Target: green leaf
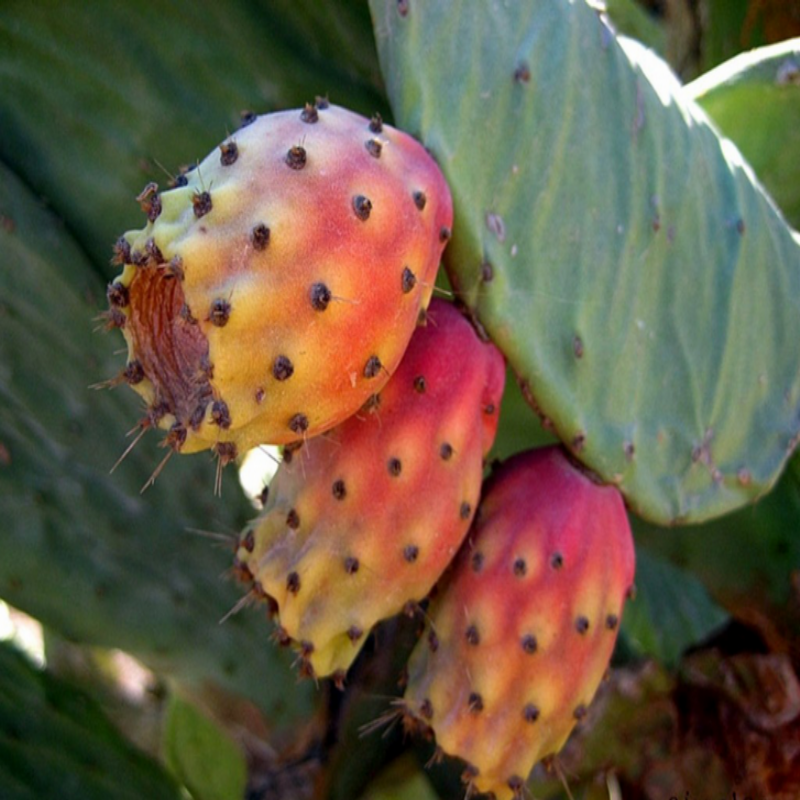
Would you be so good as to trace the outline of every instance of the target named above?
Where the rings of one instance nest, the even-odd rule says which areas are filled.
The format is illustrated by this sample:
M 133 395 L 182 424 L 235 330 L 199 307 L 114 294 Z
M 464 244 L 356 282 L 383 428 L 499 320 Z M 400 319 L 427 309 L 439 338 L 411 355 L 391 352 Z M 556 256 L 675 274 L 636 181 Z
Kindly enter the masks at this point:
M 178 0 L 168 3 L 146 3 L 124 0 L 112 4 L 10 1 L 0 5 L 0 72 L 3 88 L 0 98 L 0 157 L 53 205 L 96 264 L 107 263 L 113 242 L 127 229 L 142 225 L 135 197 L 151 179 L 166 184 L 168 173 L 202 158 L 239 125 L 241 110 L 261 112 L 300 106 L 320 94 L 369 114 L 384 107 L 366 6 L 346 3 L 254 3 L 247 0 Z
M 8 643 L 0 643 L 0 795 L 6 800 L 31 800 L 56 797 L 60 800 L 178 800 L 181 796 L 177 785 L 158 764 L 125 741 L 89 697 L 34 667 Z
M 526 385 L 531 399 L 574 453 L 605 480 L 617 484 L 634 511 L 658 523 L 687 523 L 714 517 L 754 500 L 772 487 L 793 448 L 800 428 L 800 375 L 796 343 L 800 340 L 800 244 L 730 143 L 721 140 L 658 58 L 630 40 L 617 40 L 588 4 L 562 1 L 495 5 L 458 2 L 398 3 L 371 0 L 380 59 L 398 125 L 418 135 L 435 154 L 452 188 L 455 207 L 454 236 L 444 255 L 452 281 Z
M 113 353 L 123 340 L 91 331 L 105 288 L 64 228 L 9 170 L 0 165 L 0 251 L 4 255 L 0 279 L 0 515 L 4 521 L 0 545 L 0 596 L 75 641 L 125 649 L 149 665 L 194 684 L 212 681 L 255 700 L 276 726 L 311 713 L 314 687 L 297 687 L 286 656 L 269 643 L 269 630 L 262 616 L 239 613 L 220 625 L 220 620 L 241 600 L 244 590 L 221 578 L 233 562 L 233 539 L 224 548 L 187 530 L 208 527 L 234 537 L 251 511 L 231 471 L 225 478 L 222 498 L 213 497 L 214 464 L 205 456 L 172 459 L 154 486 L 141 496 L 139 490 L 163 456 L 153 442 L 142 441 L 113 475 L 107 473 L 128 442 L 124 436 L 142 413 L 132 393 L 124 386 L 114 392 L 94 392 L 89 385 L 118 371 Z
M 728 616 L 710 597 L 700 580 L 691 574 L 652 554 L 641 546 L 637 548 L 636 597 L 626 604 L 622 622 L 622 632 L 630 648 L 642 655 L 651 656 L 673 669 L 686 649 L 704 640 L 728 621 Z
M 183 700 L 173 693 L 170 698 L 165 720 L 163 746 L 167 765 L 191 794 L 194 800 L 240 800 L 244 796 L 247 778 L 247 769 L 244 755 L 241 749 L 218 724 L 192 704 Z
M 797 605 L 795 582 L 800 558 L 800 456 L 795 455 L 775 490 L 753 506 L 696 528 L 667 530 L 636 521 L 635 530 L 637 545 L 693 574 L 701 580 L 715 600 L 737 618 L 758 628 L 778 650 L 780 640 L 792 644 L 800 634 L 800 610 Z
M 733 140 L 793 226 L 800 227 L 800 37 L 785 42 L 744 53 L 717 67 L 686 86 L 686 91 L 709 115 L 722 133 Z

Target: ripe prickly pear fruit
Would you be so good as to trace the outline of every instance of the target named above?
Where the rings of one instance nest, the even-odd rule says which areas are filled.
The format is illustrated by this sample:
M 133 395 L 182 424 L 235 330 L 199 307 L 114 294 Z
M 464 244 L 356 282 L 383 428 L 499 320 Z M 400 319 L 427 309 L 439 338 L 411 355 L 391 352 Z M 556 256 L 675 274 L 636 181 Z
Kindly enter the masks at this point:
M 294 641 L 301 651 L 302 670 L 311 676 L 333 676 L 340 682 L 374 624 L 423 600 L 454 556 L 467 533 L 479 499 L 484 457 L 491 448 L 496 431 L 505 376 L 503 355 L 491 344 L 481 341 L 466 318 L 452 305 L 434 299 L 428 312 L 428 325 L 417 329 L 398 369 L 381 393 L 373 395 L 360 412 L 322 437 L 313 438 L 281 465 L 270 485 L 266 505 L 260 517 L 242 534 L 237 554 L 237 573 L 253 579 L 256 594 L 271 598 L 278 614 L 280 640 Z
M 428 306 L 442 251 L 450 235 L 452 207 L 448 186 L 433 159 L 417 141 L 395 129 L 319 100 L 315 106 L 253 118 L 166 192 L 151 183 L 138 198 L 149 219 L 143 230 L 127 232 L 117 243 L 116 258 L 125 268 L 109 288 L 109 325 L 121 327 L 128 344 L 128 362 L 122 376 L 145 400 L 150 410 L 140 426 L 168 429 L 166 444 L 176 451 L 193 452 L 212 447 L 225 463 L 240 451 L 260 443 L 282 444 L 302 440 L 341 423 L 384 385 L 400 361 L 422 309 Z
M 633 539 L 620 493 L 612 486 L 599 486 L 572 465 L 557 446 L 519 454 L 503 463 L 488 480 L 472 531 L 429 608 L 426 633 L 412 653 L 403 708 L 407 725 L 432 729 L 440 749 L 467 762 L 464 778 L 472 791 L 491 793 L 499 800 L 522 797 L 527 776 L 537 761 L 559 751 L 588 706 L 609 664 L 616 639 L 623 604 L 634 577 Z

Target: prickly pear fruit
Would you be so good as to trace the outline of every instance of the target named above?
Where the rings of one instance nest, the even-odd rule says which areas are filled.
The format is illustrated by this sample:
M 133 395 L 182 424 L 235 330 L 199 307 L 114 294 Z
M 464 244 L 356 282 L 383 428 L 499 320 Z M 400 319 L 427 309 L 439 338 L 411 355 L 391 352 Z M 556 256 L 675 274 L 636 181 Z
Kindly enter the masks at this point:
M 281 465 L 271 483 L 263 514 L 242 534 L 237 554 L 237 572 L 253 579 L 256 594 L 267 594 L 277 608 L 280 640 L 293 640 L 301 651 L 302 670 L 307 674 L 342 679 L 373 625 L 424 598 L 454 556 L 465 537 L 479 499 L 484 458 L 494 441 L 505 377 L 503 356 L 492 344 L 481 341 L 466 318 L 450 304 L 434 299 L 429 308 L 427 325 L 416 330 L 400 366 L 382 392 L 371 397 L 360 412 L 324 436 L 311 439 Z
M 396 129 L 318 100 L 315 106 L 253 118 L 192 170 L 181 175 L 175 187 L 161 193 L 153 183 L 138 197 L 149 219 L 143 230 L 127 232 L 117 243 L 116 258 L 125 268 L 109 288 L 109 325 L 121 327 L 128 344 L 128 363 L 119 380 L 125 380 L 144 398 L 150 410 L 140 426 L 168 429 L 166 444 L 176 451 L 192 452 L 213 447 L 224 462 L 257 443 L 290 443 L 318 434 L 346 419 L 385 384 L 402 357 L 421 311 L 428 305 L 440 258 L 452 225 L 451 196 L 440 170 L 421 144 Z
M 571 464 L 557 447 L 521 453 L 502 464 L 489 479 L 471 532 L 428 610 L 427 630 L 410 657 L 408 683 L 402 706 L 407 725 L 432 729 L 440 749 L 467 762 L 464 779 L 473 791 L 493 793 L 498 800 L 523 796 L 525 781 L 535 762 L 560 750 L 574 726 L 584 715 L 611 659 L 625 597 L 633 582 L 634 558 L 632 536 L 620 493 L 614 487 L 595 484 Z

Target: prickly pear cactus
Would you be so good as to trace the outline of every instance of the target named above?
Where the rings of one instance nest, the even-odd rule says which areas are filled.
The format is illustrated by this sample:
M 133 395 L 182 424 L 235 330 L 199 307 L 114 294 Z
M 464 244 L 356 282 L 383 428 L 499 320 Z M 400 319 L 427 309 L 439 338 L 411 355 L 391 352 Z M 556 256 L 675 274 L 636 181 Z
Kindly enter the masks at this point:
M 176 187 L 162 192 L 151 182 L 138 197 L 148 220 L 144 229 L 124 234 L 116 244 L 116 258 L 125 268 L 109 288 L 109 325 L 121 328 L 128 345 L 128 362 L 118 379 L 133 387 L 148 404 L 140 428 L 159 427 L 168 430 L 164 444 L 172 451 L 189 453 L 212 448 L 223 466 L 258 443 L 285 444 L 316 435 L 346 419 L 383 386 L 396 368 L 420 314 L 428 305 L 442 250 L 451 235 L 452 209 L 448 188 L 435 163 L 418 142 L 374 117 L 370 120 L 321 100 L 303 109 L 250 118 L 201 163 L 176 179 Z
M 41 620 L 47 673 L 65 670 L 58 657 L 66 637 L 76 653 L 109 659 L 120 647 L 144 662 L 149 682 L 133 708 L 113 686 L 83 680 L 118 728 L 161 758 L 171 778 L 111 735 L 106 726 L 79 726 L 84 700 L 65 709 L 61 683 L 54 684 L 0 646 L 0 797 L 189 796 L 196 800 L 282 792 L 331 800 L 459 798 L 489 788 L 497 796 L 593 795 L 605 780 L 610 794 L 796 797 L 796 666 L 789 660 L 800 635 L 793 565 L 800 562 L 797 454 L 765 501 L 702 525 L 668 531 L 636 518 L 636 511 L 661 524 L 709 519 L 766 493 L 784 465 L 798 430 L 798 237 L 764 193 L 760 180 L 795 226 L 797 40 L 682 87 L 653 53 L 617 36 L 596 5 L 583 0 L 466 3 L 463 0 L 176 0 L 169 4 L 0 3 L 0 637 L 10 633 L 5 602 Z M 429 298 L 436 264 L 424 268 L 416 232 L 429 236 L 432 263 L 442 254 L 441 228 L 425 216 L 437 208 L 438 189 L 415 195 L 414 175 L 444 175 L 453 196 L 453 238 L 443 253 L 456 306 L 471 317 L 481 353 L 499 346 L 522 385 L 507 387 L 502 410 L 487 417 L 467 380 L 436 396 L 443 417 L 422 425 L 391 386 L 404 372 L 398 337 L 440 334 L 431 323 L 412 334 L 416 314 Z M 561 503 L 556 485 L 537 501 L 533 480 L 509 500 L 498 488 L 524 458 L 511 455 L 560 438 L 594 493 L 626 499 L 637 538 L 637 597 L 621 617 L 620 564 L 598 566 L 609 553 L 604 545 L 588 553 L 553 533 L 545 550 L 561 548 L 561 569 L 512 552 Z M 296 439 L 270 485 L 267 509 L 239 535 L 251 510 L 229 470 L 220 496 L 214 496 L 211 453 L 174 460 L 165 474 L 158 465 L 175 451 L 210 450 L 220 467 L 263 438 Z M 690 25 L 716 26 L 723 8 L 735 34 L 729 41 L 756 41 L 746 35 L 784 3 L 691 3 Z M 673 24 L 643 0 L 612 0 L 609 12 L 659 53 L 674 46 Z M 274 647 L 261 598 L 271 579 L 263 557 L 287 545 L 275 591 L 298 590 L 269 605 L 278 612 L 278 639 L 297 639 L 295 666 L 318 680 L 297 683 L 291 654 Z M 356 415 L 325 429 L 292 388 L 314 383 L 311 407 L 331 409 L 329 386 L 352 398 Z M 482 573 L 463 554 L 435 579 L 465 534 L 464 503 L 483 508 L 464 553 L 480 545 Z M 104 291 L 111 279 L 105 323 L 124 328 L 129 362 L 122 372 L 121 335 L 93 335 Z M 448 343 L 435 358 L 450 361 L 453 375 L 480 372 L 481 362 Z M 719 648 L 759 649 L 758 669 L 732 673 Z M 494 453 L 506 461 L 480 491 L 478 465 L 497 426 Z M 356 459 L 339 439 L 340 431 L 369 428 L 377 437 Z M 360 271 L 375 222 L 390 208 L 388 224 L 375 236 L 381 265 Z M 485 658 L 496 630 L 525 624 L 490 664 Z M 475 454 L 468 481 L 443 476 L 467 450 Z M 582 717 L 611 646 L 617 641 L 613 670 Z M 322 162 L 329 178 L 315 200 L 303 192 Z M 715 36 L 687 42 L 706 65 Z M 265 120 L 281 120 L 270 142 L 252 142 Z M 393 491 L 422 463 L 410 500 Z M 430 525 L 430 508 L 448 505 L 450 525 Z M 331 230 L 319 227 L 319 209 L 338 208 Z M 86 388 L 117 372 L 115 393 Z M 713 729 L 733 758 L 695 733 Z M 358 321 L 321 334 L 337 313 Z M 520 677 L 498 704 L 494 693 L 510 675 Z M 158 426 L 166 434 L 166 455 L 154 437 L 137 437 Z M 570 738 L 525 781 L 531 763 Z M 415 612 L 374 623 L 414 599 Z M 255 579 L 244 598 L 232 574 Z M 258 172 L 276 179 L 258 188 L 246 178 Z M 122 436 L 139 414 L 132 450 Z M 164 737 L 139 741 L 150 721 Z M 269 260 L 287 249 L 311 258 Z M 337 106 L 302 106 L 317 94 Z M 539 602 L 514 591 L 527 580 Z M 195 164 L 171 176 L 161 165 Z M 332 354 L 356 366 L 336 372 Z M 498 523 L 527 510 L 518 527 Z M 110 268 L 110 245 L 126 229 Z M 570 565 L 584 570 L 572 592 Z M 713 127 L 734 139 L 750 164 Z M 430 736 L 408 737 L 401 724 Z

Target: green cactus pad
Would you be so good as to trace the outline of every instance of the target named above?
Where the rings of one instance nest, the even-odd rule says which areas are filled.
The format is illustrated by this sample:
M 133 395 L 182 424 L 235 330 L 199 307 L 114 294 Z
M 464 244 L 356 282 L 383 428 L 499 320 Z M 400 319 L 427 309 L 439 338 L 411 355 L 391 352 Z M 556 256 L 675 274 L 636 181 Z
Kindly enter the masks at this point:
M 617 39 L 597 12 L 582 2 L 541 2 L 505 5 L 371 1 L 382 68 L 398 125 L 421 138 L 437 157 L 450 183 L 455 205 L 454 237 L 444 256 L 452 282 L 514 367 L 532 403 L 574 453 L 605 480 L 617 484 L 635 512 L 662 524 L 693 522 L 719 515 L 754 499 L 772 487 L 793 447 L 799 430 L 800 382 L 797 347 L 800 336 L 800 248 L 797 240 L 733 146 L 719 137 L 661 60 L 634 42 Z
M 719 520 L 710 521 L 698 529 L 688 528 L 674 531 L 667 537 L 663 529 L 637 520 L 634 525 L 637 544 L 655 558 L 667 559 L 701 580 L 713 598 L 735 617 L 746 621 L 766 634 L 772 643 L 781 638 L 789 642 L 796 641 L 800 633 L 800 607 L 796 601 L 796 572 L 800 559 L 800 538 L 796 535 L 800 527 L 800 456 L 795 454 L 773 492 L 755 505 Z M 651 575 L 646 573 L 636 577 L 648 582 L 643 588 L 654 600 L 663 590 L 650 581 Z M 674 627 L 674 623 L 663 618 L 658 624 Z M 679 611 L 682 604 L 675 602 L 672 610 Z M 683 593 L 688 597 L 689 587 Z
M 800 37 L 744 53 L 722 64 L 686 86 L 686 91 L 709 115 L 722 132 L 733 140 L 793 226 L 800 226 Z
M 709 596 L 702 582 L 690 572 L 679 568 L 642 547 L 637 540 L 637 567 L 635 596 L 628 605 L 622 620 L 622 635 L 626 638 L 628 647 L 641 656 L 647 655 L 672 668 L 676 667 L 684 651 L 706 639 L 729 622 L 729 616 Z
M 35 800 L 39 798 L 57 798 L 63 800 L 178 800 L 183 796 L 177 784 L 157 763 L 126 741 L 91 699 L 68 684 L 36 669 L 24 656 L 8 643 L 0 643 L 0 796 L 6 800 Z
M 162 745 L 165 759 L 172 772 L 189 791 L 194 800 L 240 800 L 246 794 L 247 768 L 243 749 L 217 721 L 213 719 L 192 703 L 172 692 L 165 716 Z

